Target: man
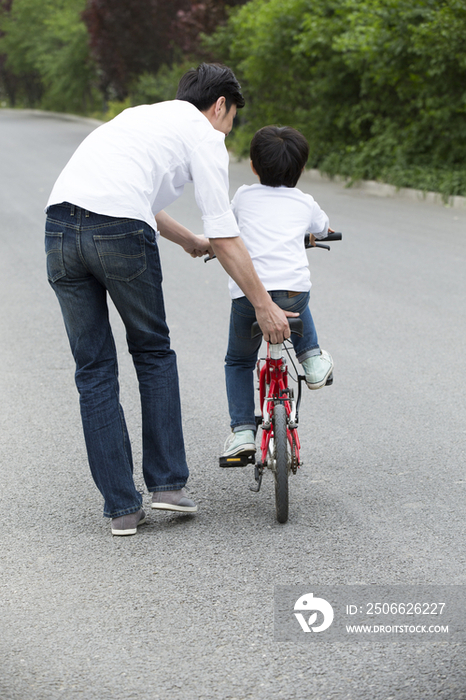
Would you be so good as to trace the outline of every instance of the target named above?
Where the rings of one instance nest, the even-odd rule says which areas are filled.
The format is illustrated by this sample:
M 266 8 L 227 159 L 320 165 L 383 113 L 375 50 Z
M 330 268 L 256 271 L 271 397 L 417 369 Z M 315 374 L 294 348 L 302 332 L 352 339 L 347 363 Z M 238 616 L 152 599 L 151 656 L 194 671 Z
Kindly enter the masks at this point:
M 189 473 L 184 449 L 176 358 L 170 345 L 165 316 L 157 241 L 159 234 L 182 246 L 193 258 L 212 251 L 252 303 L 265 338 L 277 342 L 290 335 L 286 314 L 272 302 L 255 272 L 230 209 L 228 191 L 228 155 L 223 141 L 231 129 L 236 110 L 245 104 L 239 85 L 230 68 L 216 64 L 204 64 L 182 76 L 175 101 L 130 108 L 91 133 L 78 148 L 55 183 L 47 205 L 46 244 L 48 278 L 59 300 L 76 367 L 76 380 L 89 464 L 94 481 L 104 497 L 104 515 L 112 519 L 112 535 L 133 535 L 145 520 L 141 495 L 134 486 L 131 448 L 119 396 L 117 359 L 107 309 L 107 292 L 112 299 L 126 327 L 128 345 L 138 377 L 142 411 L 143 453 L 143 475 L 155 509 L 196 512 L 198 507 L 183 492 Z M 202 213 L 205 238 L 196 236 L 162 210 L 183 193 L 185 182 L 194 182 L 196 201 Z

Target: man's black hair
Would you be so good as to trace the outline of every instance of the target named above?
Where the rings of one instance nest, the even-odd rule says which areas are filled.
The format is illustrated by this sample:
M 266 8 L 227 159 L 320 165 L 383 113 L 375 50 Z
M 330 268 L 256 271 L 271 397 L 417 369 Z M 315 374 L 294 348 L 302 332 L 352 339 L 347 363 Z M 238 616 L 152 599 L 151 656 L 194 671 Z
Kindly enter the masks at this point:
M 215 63 L 203 63 L 196 69 L 192 69 L 183 75 L 177 89 L 176 99 L 187 101 L 191 103 L 201 111 L 209 109 L 221 96 L 225 96 L 227 113 L 233 104 L 240 108 L 244 107 L 245 101 L 241 91 L 241 87 L 232 70 L 226 66 Z
M 273 187 L 285 186 L 290 187 L 295 187 L 309 156 L 309 146 L 305 137 L 298 131 L 292 127 L 266 126 L 256 132 L 251 142 L 250 151 L 250 157 L 253 165 L 260 179 L 261 184 Z

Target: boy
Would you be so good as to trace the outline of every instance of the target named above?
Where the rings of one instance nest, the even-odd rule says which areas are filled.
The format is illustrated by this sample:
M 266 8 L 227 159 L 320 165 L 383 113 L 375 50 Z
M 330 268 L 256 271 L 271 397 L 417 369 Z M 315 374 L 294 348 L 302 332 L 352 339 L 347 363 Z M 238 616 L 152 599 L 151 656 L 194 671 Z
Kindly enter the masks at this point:
M 303 336 L 290 335 L 298 360 L 302 364 L 309 389 L 318 389 L 325 385 L 333 369 L 333 360 L 327 352 L 320 349 L 314 324 L 308 305 L 311 283 L 307 257 L 304 246 L 304 237 L 307 230 L 313 234 L 312 240 L 325 237 L 330 229 L 328 217 L 311 196 L 300 191 L 296 185 L 308 159 L 309 147 L 303 135 L 291 127 L 266 126 L 258 131 L 252 139 L 250 153 L 252 170 L 259 178 L 260 184 L 240 187 L 232 200 L 232 207 L 243 239 L 259 277 L 275 303 L 286 311 L 299 313 L 303 323 Z M 251 338 L 251 326 L 256 319 L 254 309 L 237 284 L 230 277 L 229 288 L 232 301 L 228 350 L 225 360 L 226 386 L 232 432 L 225 442 L 224 457 L 255 452 L 255 422 L 253 372 L 262 338 Z

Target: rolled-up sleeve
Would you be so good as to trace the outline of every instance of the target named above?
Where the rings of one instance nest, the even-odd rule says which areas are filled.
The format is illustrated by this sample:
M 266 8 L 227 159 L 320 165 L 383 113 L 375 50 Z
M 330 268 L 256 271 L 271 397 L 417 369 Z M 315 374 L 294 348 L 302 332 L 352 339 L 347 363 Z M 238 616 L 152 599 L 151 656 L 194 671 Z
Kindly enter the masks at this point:
M 239 229 L 234 215 L 230 208 L 228 176 L 229 157 L 224 142 L 224 135 L 220 132 L 213 130 L 212 134 L 201 142 L 192 153 L 191 160 L 191 174 L 193 181 L 196 201 L 201 211 L 204 228 L 204 235 L 208 238 L 223 238 L 239 236 Z

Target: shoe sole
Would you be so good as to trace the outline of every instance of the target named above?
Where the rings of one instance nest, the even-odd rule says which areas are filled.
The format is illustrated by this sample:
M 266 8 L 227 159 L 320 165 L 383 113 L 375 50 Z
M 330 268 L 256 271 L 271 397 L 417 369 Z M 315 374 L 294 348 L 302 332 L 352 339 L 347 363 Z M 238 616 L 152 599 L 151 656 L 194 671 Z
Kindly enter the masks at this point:
M 171 511 L 180 512 L 193 513 L 198 511 L 198 505 L 190 507 L 186 506 L 180 506 L 162 503 L 152 503 L 151 506 L 154 509 L 167 510 Z
M 132 529 L 118 530 L 112 528 L 111 533 L 112 535 L 117 536 L 127 536 L 137 534 L 137 528 L 141 525 L 146 523 L 146 518 L 144 518 L 139 521 L 137 527 Z
M 228 459 L 234 457 L 238 457 L 243 456 L 248 457 L 256 454 L 256 448 L 255 444 L 249 443 L 240 446 L 236 451 L 222 455 L 222 459 Z
M 306 385 L 310 390 L 314 390 L 319 389 L 326 385 L 328 380 L 331 379 L 329 383 L 330 386 L 333 381 L 333 366 L 325 376 L 324 379 L 318 382 L 312 384 L 306 381 Z

